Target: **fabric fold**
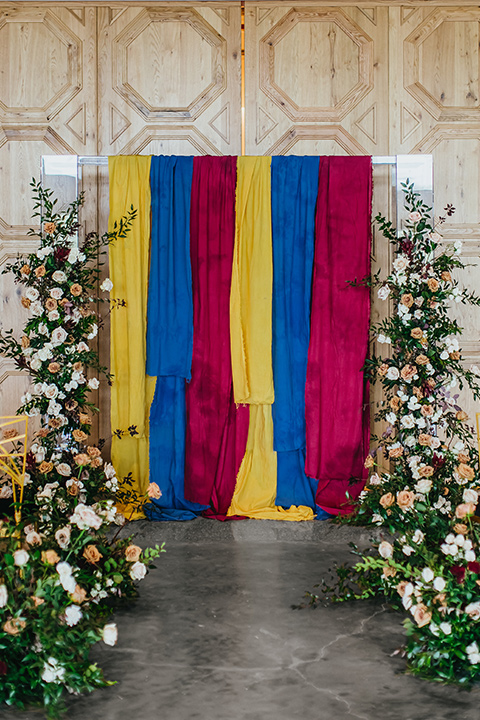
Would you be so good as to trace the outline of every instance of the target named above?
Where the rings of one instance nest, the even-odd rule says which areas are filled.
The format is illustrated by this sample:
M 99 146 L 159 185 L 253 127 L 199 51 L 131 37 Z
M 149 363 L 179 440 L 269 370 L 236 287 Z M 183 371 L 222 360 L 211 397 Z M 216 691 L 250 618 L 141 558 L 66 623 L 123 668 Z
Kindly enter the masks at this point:
M 146 376 L 145 368 L 146 352 L 146 319 L 150 230 L 150 157 L 138 156 L 109 157 L 109 185 L 110 201 L 109 230 L 113 231 L 113 224 L 129 211 L 132 206 L 138 211 L 130 232 L 123 239 L 119 239 L 109 248 L 109 272 L 113 283 L 112 298 L 125 300 L 126 305 L 111 314 L 111 371 L 114 377 L 111 395 L 111 423 L 112 431 L 136 427 L 138 436 L 118 438 L 114 435 L 112 441 L 112 461 L 120 480 L 131 473 L 133 481 L 132 489 L 141 495 L 147 491 L 149 474 L 148 447 L 148 415 L 155 385 L 155 378 Z M 131 508 L 121 508 L 130 517 L 136 517 Z
M 181 520 L 192 519 L 207 506 L 188 502 L 184 496 L 186 414 L 185 401 L 185 380 L 191 377 L 193 333 L 193 313 L 190 254 L 190 204 L 193 164 L 193 157 L 159 156 L 151 160 L 152 232 L 147 333 L 147 372 L 157 375 L 156 389 L 150 415 L 150 479 L 159 485 L 163 496 L 147 505 L 145 511 L 151 520 Z
M 272 349 L 275 401 L 272 408 L 274 427 L 274 448 L 277 452 L 277 505 L 304 505 L 315 507 L 316 480 L 308 477 L 305 472 L 306 429 L 305 424 L 305 389 L 310 327 L 310 312 L 315 232 L 315 209 L 318 191 L 319 157 L 276 156 L 272 158 L 271 176 L 272 232 L 273 258 Z
M 211 505 L 206 515 L 223 520 L 233 495 L 237 473 L 246 448 L 249 417 L 248 408 L 234 405 L 230 345 L 229 303 L 235 230 L 236 157 L 194 157 L 191 202 L 190 229 L 190 246 L 193 286 L 194 331 L 192 369 L 192 378 L 186 389 L 187 419 L 185 467 L 185 497 L 194 502 Z
M 352 511 L 352 502 L 363 489 L 365 475 L 363 462 L 368 449 L 368 398 L 362 370 L 368 351 L 370 300 L 369 287 L 350 287 L 349 282 L 362 279 L 370 273 L 372 170 L 371 157 L 322 157 L 320 160 L 311 320 L 306 389 L 306 474 L 319 480 L 315 502 L 332 515 Z
M 237 163 L 236 220 L 230 303 L 230 324 L 232 367 L 235 403 L 240 404 L 272 404 L 274 399 L 271 352 L 272 274 L 272 255 L 270 189 L 270 157 L 239 157 Z

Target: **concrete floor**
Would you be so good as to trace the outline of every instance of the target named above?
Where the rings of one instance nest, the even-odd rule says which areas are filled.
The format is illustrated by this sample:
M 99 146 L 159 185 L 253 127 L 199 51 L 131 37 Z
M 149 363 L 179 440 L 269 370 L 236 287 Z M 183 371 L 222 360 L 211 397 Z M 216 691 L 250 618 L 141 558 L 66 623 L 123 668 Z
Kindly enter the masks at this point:
M 480 720 L 480 688 L 469 691 L 428 683 L 403 674 L 404 661 L 390 655 L 403 641 L 402 618 L 376 602 L 346 604 L 294 611 L 290 605 L 301 602 L 304 591 L 324 576 L 335 560 L 342 562 L 349 557 L 348 540 L 354 540 L 361 545 L 369 538 L 366 530 L 350 527 L 336 527 L 324 522 L 300 523 L 265 521 L 243 521 L 227 523 L 198 519 L 190 523 L 133 523 L 140 546 L 165 541 L 167 550 L 157 561 L 157 567 L 141 584 L 141 596 L 133 606 L 117 611 L 115 618 L 119 628 L 119 642 L 115 648 L 95 647 L 91 657 L 100 663 L 108 679 L 117 679 L 119 684 L 88 696 L 69 699 L 67 720 L 113 720 L 130 717 L 139 720 L 326 720 Z M 0 710 L 0 718 L 7 720 L 39 720 L 43 713 Z

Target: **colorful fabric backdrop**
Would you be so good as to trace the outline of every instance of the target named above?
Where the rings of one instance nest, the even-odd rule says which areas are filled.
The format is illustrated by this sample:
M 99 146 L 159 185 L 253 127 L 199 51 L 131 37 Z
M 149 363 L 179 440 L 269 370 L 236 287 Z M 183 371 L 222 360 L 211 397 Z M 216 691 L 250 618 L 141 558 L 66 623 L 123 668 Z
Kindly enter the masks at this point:
M 149 480 L 158 484 L 163 495 L 145 507 L 153 520 L 190 519 L 201 513 L 221 520 L 248 517 L 304 521 L 329 514 L 348 513 L 364 482 L 363 458 L 368 454 L 368 397 L 361 370 L 368 351 L 369 289 L 347 284 L 370 273 L 371 157 L 193 157 L 154 156 L 110 158 L 110 216 L 112 222 L 133 204 L 140 216 L 127 240 L 110 248 L 113 297 L 126 300 L 126 307 L 113 312 L 111 330 L 111 362 L 116 379 L 112 395 L 112 429 L 138 425 L 139 437 L 115 439 L 111 457 L 121 477 L 131 472 L 137 490 L 144 493 Z

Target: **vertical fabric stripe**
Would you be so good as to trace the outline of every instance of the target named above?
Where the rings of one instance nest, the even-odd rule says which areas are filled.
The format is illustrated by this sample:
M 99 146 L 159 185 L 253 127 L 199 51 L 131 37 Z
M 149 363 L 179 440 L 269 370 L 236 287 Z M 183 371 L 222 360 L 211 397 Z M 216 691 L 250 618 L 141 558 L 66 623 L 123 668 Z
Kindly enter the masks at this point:
M 368 446 L 368 413 L 366 409 L 366 390 L 362 369 L 368 350 L 370 299 L 369 289 L 365 287 L 352 287 L 347 283 L 370 274 L 372 172 L 371 157 L 321 157 L 320 161 L 311 321 L 306 390 L 306 435 L 307 439 L 306 474 L 319 480 L 316 501 L 321 508 L 333 514 L 345 513 L 351 511 L 351 502 L 361 491 L 365 474 L 363 462 Z
M 131 473 L 134 481 L 133 489 L 143 494 L 148 486 L 148 415 L 156 378 L 147 378 L 145 372 L 146 350 L 146 318 L 150 229 L 150 157 L 139 156 L 127 157 L 109 157 L 110 212 L 109 219 L 109 230 L 113 231 L 113 225 L 133 206 L 137 211 L 137 217 L 125 239 L 120 238 L 111 246 L 109 251 L 110 273 L 113 284 L 112 297 L 125 300 L 127 306 L 114 311 L 111 316 L 111 371 L 114 376 L 111 397 L 111 422 L 112 430 L 120 429 L 124 430 L 133 425 L 137 427 L 137 437 L 112 438 L 112 461 L 120 479 Z M 130 514 L 130 508 L 123 509 Z
M 230 340 L 229 302 L 235 229 L 236 157 L 195 157 L 193 165 L 190 226 L 191 230 L 190 246 L 193 284 L 194 332 L 192 370 L 192 378 L 186 389 L 187 425 L 185 468 L 185 497 L 192 501 L 211 505 L 208 515 L 220 518 L 226 514 L 232 498 L 237 474 L 246 446 L 249 418 L 248 407 L 236 407 L 233 398 Z

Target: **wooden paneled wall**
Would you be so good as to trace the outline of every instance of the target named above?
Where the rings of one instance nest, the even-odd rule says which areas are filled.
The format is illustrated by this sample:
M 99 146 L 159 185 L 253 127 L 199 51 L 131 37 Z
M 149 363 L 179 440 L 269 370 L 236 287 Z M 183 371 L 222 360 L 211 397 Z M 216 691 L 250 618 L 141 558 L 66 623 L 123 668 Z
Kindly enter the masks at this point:
M 96 3 L 0 3 L 0 269 L 12 257 L 33 247 L 25 235 L 31 212 L 29 179 L 38 175 L 41 154 L 239 154 L 241 150 L 241 9 L 239 1 L 227 2 Z M 470 285 L 480 286 L 480 109 L 479 64 L 480 8 L 456 2 L 360 2 L 356 5 L 312 0 L 296 3 L 248 0 L 245 4 L 245 126 L 247 154 L 373 154 L 432 153 L 434 157 L 436 206 L 439 211 L 449 201 L 458 209 L 445 225 L 445 240 L 464 239 L 464 255 L 472 265 L 464 274 Z M 0 414 L 15 410 L 28 381 L 0 358 Z M 107 199 L 105 174 L 95 172 L 88 177 L 88 221 L 102 230 L 106 227 Z M 24 317 L 17 291 L 6 276 L 0 275 L 1 327 L 19 327 Z M 466 330 L 463 345 L 467 362 L 480 364 L 480 312 L 460 307 L 457 312 Z M 375 173 L 375 210 L 389 207 L 390 183 L 387 171 Z M 375 264 L 387 267 L 389 248 L 377 238 L 374 248 Z M 470 415 L 475 409 L 472 400 L 467 400 Z

